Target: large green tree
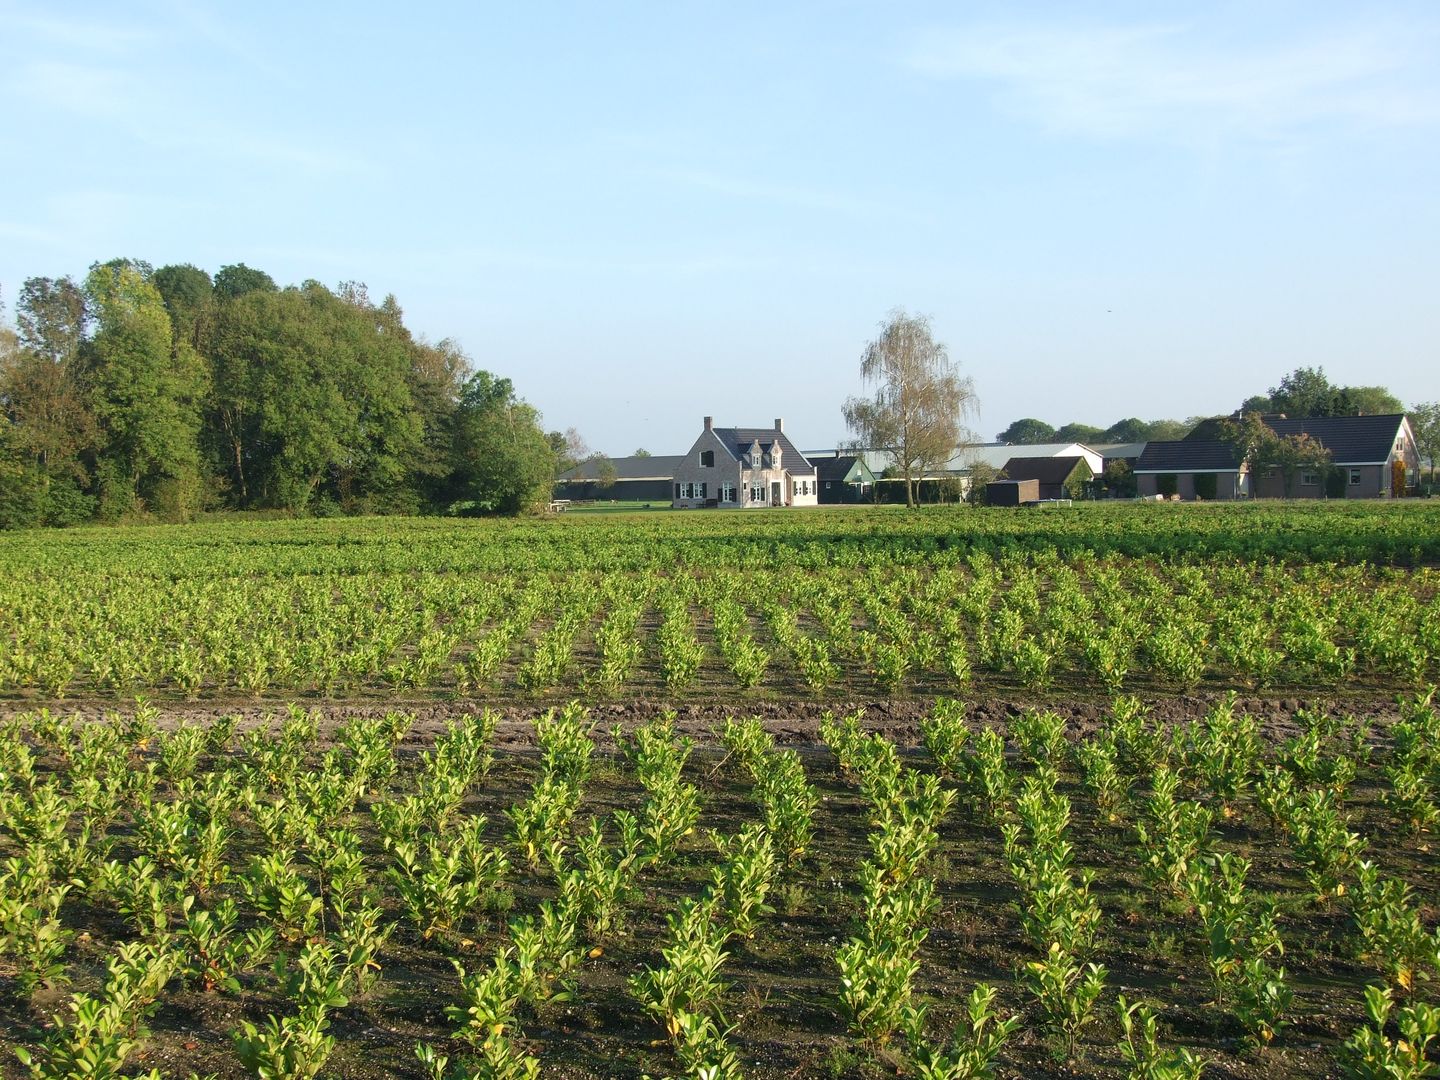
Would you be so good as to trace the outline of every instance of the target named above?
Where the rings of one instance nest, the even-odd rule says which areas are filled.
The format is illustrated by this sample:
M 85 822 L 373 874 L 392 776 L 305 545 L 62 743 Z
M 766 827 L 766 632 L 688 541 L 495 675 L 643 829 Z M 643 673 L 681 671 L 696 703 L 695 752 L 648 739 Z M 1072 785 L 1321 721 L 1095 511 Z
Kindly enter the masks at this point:
M 184 344 L 196 349 L 201 349 L 204 335 L 208 328 L 208 318 L 215 301 L 213 284 L 208 273 L 190 264 L 166 265 L 155 271 L 152 279 L 163 300 L 172 325 L 173 336 L 177 346 Z
M 82 287 L 68 277 L 59 278 L 31 277 L 24 282 L 18 302 L 16 319 L 19 333 L 19 344 L 32 353 L 58 364 L 65 364 L 75 360 L 85 336 L 89 317 L 86 295 Z
M 225 299 L 235 299 L 253 291 L 278 292 L 279 288 L 273 278 L 266 272 L 249 267 L 243 263 L 225 265 L 215 274 L 213 285 L 216 296 Z
M 1273 411 L 1283 413 L 1292 418 L 1307 418 L 1333 415 L 1338 390 L 1325 375 L 1323 367 L 1314 368 L 1300 367 L 1284 376 L 1277 387 L 1270 388 L 1269 397 Z
M 1130 417 L 1115 422 L 1101 434 L 1100 440 L 1105 442 L 1124 443 L 1145 441 L 1149 438 L 1150 424 L 1135 417 Z
M 25 282 L 17 311 L 18 336 L 6 331 L 4 348 L 0 348 L 0 404 L 10 425 L 6 446 L 22 472 L 11 476 L 30 491 L 27 515 L 29 524 L 72 524 L 88 516 L 94 507 L 87 494 L 90 478 L 85 459 L 97 446 L 97 428 L 86 397 L 77 380 L 79 352 L 88 320 L 85 294 L 71 279 L 31 278 Z
M 453 467 L 451 487 L 452 511 L 516 514 L 544 505 L 550 497 L 554 473 L 554 449 L 539 423 L 539 412 L 516 396 L 511 381 L 482 370 L 469 377 L 464 386 L 454 420 Z
M 1406 411 L 1402 401 L 1386 388 L 1379 386 L 1352 386 L 1341 389 L 1342 400 L 1347 409 L 1345 414 L 1370 415 L 1402 414 Z
M 405 501 L 405 481 L 422 444 L 422 424 L 411 393 L 413 345 L 398 327 L 398 314 L 375 309 L 358 289 L 341 297 L 314 281 L 278 292 L 255 288 L 220 302 L 208 348 L 215 383 L 210 405 L 232 488 L 240 504 L 308 511 L 326 499 L 347 510 L 383 510 Z
M 102 513 L 115 516 L 148 509 L 170 519 L 190 516 L 200 505 L 203 493 L 198 440 L 206 379 L 204 370 L 191 351 L 177 358 L 172 347 L 172 329 L 164 302 L 142 263 L 120 260 L 93 266 L 84 286 L 98 329 L 83 351 L 83 382 L 102 437 L 98 474 Z
M 1294 418 L 1387 414 L 1404 412 L 1403 403 L 1386 388 L 1381 386 L 1342 386 L 1332 383 L 1325 374 L 1323 367 L 1300 367 L 1284 376 L 1278 386 L 1272 387 L 1267 395 L 1252 396 L 1243 403 L 1240 412 L 1279 413 Z

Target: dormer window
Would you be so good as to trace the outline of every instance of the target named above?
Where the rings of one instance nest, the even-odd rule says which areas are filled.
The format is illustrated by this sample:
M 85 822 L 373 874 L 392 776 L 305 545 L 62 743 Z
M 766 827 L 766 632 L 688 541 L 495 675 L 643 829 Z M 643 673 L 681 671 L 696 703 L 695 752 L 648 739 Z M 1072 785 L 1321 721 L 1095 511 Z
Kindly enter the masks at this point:
M 699 456 L 699 463 L 701 467 L 714 467 L 715 459 L 715 455 L 713 450 L 702 450 Z
M 761 467 L 762 461 L 762 452 L 758 441 L 754 441 L 750 448 L 750 453 L 751 467 L 757 469 Z
M 770 458 L 771 466 L 778 469 L 782 467 L 782 448 L 778 442 L 771 445 Z

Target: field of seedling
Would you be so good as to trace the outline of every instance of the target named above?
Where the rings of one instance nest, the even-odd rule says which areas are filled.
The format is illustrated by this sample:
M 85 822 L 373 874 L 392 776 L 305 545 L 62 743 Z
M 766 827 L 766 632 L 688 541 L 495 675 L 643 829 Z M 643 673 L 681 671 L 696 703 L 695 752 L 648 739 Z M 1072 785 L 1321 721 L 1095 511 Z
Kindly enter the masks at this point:
M 1440 858 L 1440 716 L 1431 687 L 1440 677 L 1440 511 L 1425 507 L 1112 507 L 1065 515 L 954 510 L 672 515 L 501 524 L 376 520 L 17 534 L 0 541 L 0 1076 L 11 1077 L 759 1077 L 1420 1077 L 1440 1074 Z

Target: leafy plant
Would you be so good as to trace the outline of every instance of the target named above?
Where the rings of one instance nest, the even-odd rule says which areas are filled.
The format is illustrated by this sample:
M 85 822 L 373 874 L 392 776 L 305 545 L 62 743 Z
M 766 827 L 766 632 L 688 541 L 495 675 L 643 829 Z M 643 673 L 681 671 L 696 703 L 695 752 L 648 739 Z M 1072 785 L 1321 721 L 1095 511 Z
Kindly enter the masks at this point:
M 1386 987 L 1368 986 L 1365 991 L 1366 1009 L 1370 1024 L 1357 1030 L 1342 1048 L 1341 1059 L 1346 1075 L 1354 1080 L 1413 1080 L 1440 1075 L 1440 1066 L 1428 1059 L 1429 1046 L 1440 1033 L 1440 1008 L 1419 1002 L 1401 1008 L 1394 1016 L 1399 1037 L 1393 1039 L 1386 1034 L 1393 1008 L 1392 995 Z

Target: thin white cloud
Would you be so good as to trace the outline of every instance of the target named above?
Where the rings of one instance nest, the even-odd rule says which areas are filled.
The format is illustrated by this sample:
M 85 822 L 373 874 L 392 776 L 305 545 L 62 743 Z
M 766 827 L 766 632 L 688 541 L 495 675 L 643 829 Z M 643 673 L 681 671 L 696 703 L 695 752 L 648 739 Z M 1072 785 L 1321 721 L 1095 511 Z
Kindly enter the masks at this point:
M 12 10 L 4 14 L 8 33 L 14 38 L 31 38 L 36 45 L 55 45 L 67 50 L 116 54 L 128 53 L 137 47 L 155 41 L 156 34 L 145 28 L 87 17 L 66 17 L 53 11 L 39 12 L 17 12 Z
M 921 219 L 893 203 L 863 199 L 830 190 L 770 183 L 698 169 L 670 169 L 657 173 L 661 179 L 685 184 L 727 197 L 771 203 L 809 210 L 840 214 L 857 218 L 903 219 L 917 222 Z
M 934 31 L 912 44 L 903 60 L 912 71 L 937 79 L 963 79 L 993 84 L 1006 105 L 1051 128 L 1105 138 L 1156 137 L 1180 141 L 1208 140 L 1218 137 L 1287 140 L 1314 126 L 1340 124 L 1359 129 L 1428 126 L 1440 122 L 1440 25 L 1379 23 L 1316 30 L 1281 43 L 1223 44 L 1194 25 L 1060 27 L 1028 24 L 985 25 Z
M 269 50 L 255 40 L 247 25 L 239 21 L 228 21 L 207 5 L 192 3 L 187 0 L 168 0 L 163 6 L 178 31 L 188 31 L 189 36 L 214 50 L 232 57 L 254 73 L 270 82 L 295 87 L 303 85 L 295 72 L 273 58 Z
M 139 91 L 134 79 L 122 70 L 109 66 L 58 60 L 36 60 L 16 65 L 6 82 L 7 89 L 16 96 L 42 108 L 60 110 L 93 119 L 120 119 L 130 116 L 137 108 Z

